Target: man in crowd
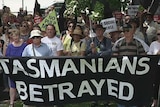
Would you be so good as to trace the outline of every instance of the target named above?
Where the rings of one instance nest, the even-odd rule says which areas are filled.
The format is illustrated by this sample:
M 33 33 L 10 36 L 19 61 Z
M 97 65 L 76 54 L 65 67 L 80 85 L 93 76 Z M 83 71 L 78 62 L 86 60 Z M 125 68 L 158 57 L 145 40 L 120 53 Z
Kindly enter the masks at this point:
M 63 45 L 61 40 L 57 37 L 56 36 L 56 30 L 54 25 L 52 24 L 48 24 L 46 28 L 46 37 L 42 38 L 42 42 L 47 44 L 51 50 L 52 52 L 52 56 L 62 56 L 63 54 Z
M 141 40 L 136 38 L 137 37 L 134 37 L 135 32 L 136 28 L 133 23 L 127 23 L 129 24 L 125 24 L 123 27 L 124 35 L 124 37 L 123 37 L 118 40 L 117 40 L 112 49 L 113 51 L 113 55 L 146 55 L 146 51 L 147 52 L 149 48 L 148 45 L 145 44 L 144 41 Z
M 87 44 L 86 53 L 87 56 L 98 56 L 111 55 L 112 51 L 112 47 L 111 49 L 112 45 L 111 40 L 107 38 L 103 35 L 105 30 L 102 25 L 97 25 L 95 29 L 96 37 L 91 38 Z

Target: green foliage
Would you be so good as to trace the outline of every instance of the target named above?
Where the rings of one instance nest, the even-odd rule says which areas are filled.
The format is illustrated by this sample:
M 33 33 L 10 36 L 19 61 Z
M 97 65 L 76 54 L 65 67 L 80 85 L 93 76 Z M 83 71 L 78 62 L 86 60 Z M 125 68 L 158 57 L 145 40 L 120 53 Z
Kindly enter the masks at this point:
M 70 1 L 71 2 L 67 1 L 66 5 L 66 9 L 64 13 L 64 17 L 68 18 L 72 18 L 75 17 L 76 13 L 78 9 L 78 1 L 74 0 Z
M 66 0 L 66 9 L 64 13 L 64 17 L 69 18 L 73 18 L 80 15 L 81 10 L 84 11 L 87 7 L 90 8 L 91 0 Z
M 120 0 L 107 0 L 107 2 L 108 2 L 110 7 L 112 11 L 119 10 L 120 10 L 121 6 L 121 4 Z
M 102 2 L 96 1 L 96 4 L 94 6 L 93 11 L 92 11 L 90 16 L 92 20 L 97 21 L 99 21 L 103 19 L 104 17 L 104 4 L 100 3 Z
M 116 10 L 120 10 L 121 4 L 120 0 L 66 0 L 66 9 L 64 13 L 64 17 L 69 18 L 73 18 L 73 19 L 78 16 L 79 16 L 81 11 L 85 11 L 86 9 L 87 8 L 91 10 L 90 16 L 92 20 L 97 21 L 99 21 L 103 19 L 104 18 L 105 4 L 107 2 L 108 2 L 110 7 L 112 11 Z M 127 1 L 129 0 L 124 0 Z
M 87 8 L 86 7 L 90 8 L 91 6 L 92 1 L 91 3 L 92 0 L 78 0 L 79 4 L 79 8 L 81 12 L 82 9 L 83 11 Z
M 145 8 L 141 5 L 140 5 L 138 9 L 140 11 L 144 11 Z

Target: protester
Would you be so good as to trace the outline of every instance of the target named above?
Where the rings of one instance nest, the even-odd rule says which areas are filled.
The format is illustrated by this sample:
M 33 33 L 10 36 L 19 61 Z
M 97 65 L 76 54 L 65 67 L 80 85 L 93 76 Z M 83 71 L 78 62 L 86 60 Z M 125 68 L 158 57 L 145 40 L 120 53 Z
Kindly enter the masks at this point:
M 144 43 L 142 44 L 140 40 L 134 37 L 134 35 L 136 28 L 135 28 L 133 23 L 129 24 L 125 24 L 123 27 L 124 37 L 123 37 L 118 40 L 117 40 L 112 49 L 113 51 L 113 55 L 146 55 L 146 51 L 143 45 Z M 146 44 L 145 46 L 147 46 Z
M 127 14 L 126 16 L 125 14 L 124 20 L 124 24 L 128 24 L 131 18 L 131 16 Z
M 84 37 L 82 39 L 83 42 L 87 43 L 90 39 L 90 31 L 89 27 L 84 27 L 83 29 L 83 33 Z
M 62 42 L 56 35 L 56 30 L 54 25 L 52 24 L 48 24 L 46 28 L 46 36 L 42 38 L 41 42 L 42 40 L 42 42 L 47 44 L 52 51 L 52 56 L 62 56 L 63 54 L 63 46 Z
M 117 26 L 117 30 L 115 31 L 109 32 L 109 33 L 106 37 L 110 38 L 112 42 L 112 47 L 116 41 L 120 38 L 123 37 L 122 28 L 123 27 Z
M 8 75 L 7 77 L 2 70 L 1 68 L 0 70 L 0 74 L 4 75 L 3 76 L 3 80 L 4 90 L 2 91 L 7 92 L 9 91 L 8 79 Z M 3 57 L 4 56 L 3 51 L 5 43 L 5 41 L 1 39 L 0 40 L 0 57 Z
M 139 18 L 131 18 L 130 21 L 130 23 L 132 23 L 136 29 L 134 36 L 142 40 L 143 41 L 145 41 L 145 38 L 140 28 L 140 23 Z
M 76 26 L 74 21 L 73 20 L 69 20 L 67 23 L 67 29 L 64 31 L 62 31 L 61 35 L 60 39 L 61 38 L 63 45 L 63 54 L 65 55 L 69 54 L 66 52 L 66 49 L 69 45 L 72 38 L 71 34 L 72 34 L 74 29 L 75 29 Z
M 29 36 L 30 31 L 29 26 L 27 21 L 23 21 L 21 25 L 20 31 L 21 39 L 23 39 L 23 41 L 27 43 L 28 40 L 30 35 Z
M 32 39 L 33 43 L 28 45 L 29 46 L 26 46 L 22 54 L 23 57 L 27 57 L 27 56 L 31 57 L 29 56 L 40 57 L 48 57 L 52 55 L 52 53 L 48 46 L 44 43 L 41 42 L 41 38 L 43 38 L 42 34 L 40 30 L 33 30 L 32 29 L 30 38 Z M 24 103 L 23 107 L 34 107 L 36 106 L 25 105 Z M 48 106 L 43 106 L 46 107 Z
M 68 56 L 85 56 L 86 44 L 82 41 L 81 40 L 82 36 L 83 38 L 82 31 L 82 30 L 78 28 L 75 28 L 72 34 L 72 38 L 73 38 L 71 41 L 70 45 L 68 46 L 66 50 L 68 54 Z
M 4 35 L 2 32 L 1 40 L 4 41 L 3 48 L 1 51 L 3 55 L 4 57 L 6 53 L 6 50 L 9 44 L 13 42 L 12 36 L 11 33 L 12 29 L 11 29 L 6 26 L 4 31 Z M 8 76 L 7 75 L 3 73 L 3 81 L 5 88 L 4 86 L 5 89 L 3 90 L 8 92 L 9 90 Z
M 160 55 L 160 28 L 157 32 L 157 40 L 152 42 L 150 46 L 148 54 L 151 55 Z M 160 73 L 158 67 L 157 69 L 155 77 L 154 90 L 154 94 L 153 98 L 154 96 L 153 102 L 151 106 L 153 107 L 157 107 L 158 101 L 158 94 L 160 82 L 159 75 L 160 77 Z M 160 67 L 160 62 L 159 65 Z
M 20 31 L 17 29 L 13 29 L 11 33 L 13 40 L 13 42 L 12 43 L 8 45 L 6 52 L 6 55 L 4 56 L 9 57 L 21 57 L 22 55 L 22 53 L 24 49 L 24 48 L 28 45 L 21 40 L 23 39 L 20 39 Z M 9 81 L 10 83 L 10 93 L 9 91 L 10 95 L 10 106 L 8 107 L 14 107 L 14 102 L 16 98 L 16 86 L 13 80 L 10 79 Z
M 143 47 L 142 41 L 141 41 L 135 37 L 134 36 L 136 29 L 135 24 L 133 23 L 127 23 L 129 24 L 125 24 L 123 27 L 124 37 L 123 37 L 118 40 L 117 40 L 112 49 L 113 51 L 113 55 L 145 55 L 148 53 L 145 50 L 144 45 Z M 125 105 L 118 104 L 117 103 L 118 107 L 125 107 Z M 133 106 L 137 106 L 138 105 L 132 105 L 131 107 Z M 139 105 L 138 106 L 142 106 L 143 105 Z M 145 46 L 147 46 L 146 44 Z
M 146 31 L 149 43 L 150 45 L 151 43 L 151 42 L 155 40 L 156 34 L 157 29 L 158 31 L 158 26 L 157 22 L 154 22 L 153 18 L 153 14 L 149 12 L 147 12 L 146 15 L 146 19 L 144 23 L 144 25 L 145 23 L 148 27 Z
M 31 32 L 31 36 L 30 37 L 32 40 L 32 44 L 30 44 L 27 46 L 25 48 L 22 54 L 22 56 L 51 56 L 51 51 L 48 46 L 44 43 L 41 42 L 41 38 L 43 38 L 42 34 L 40 30 L 32 30 Z
M 111 40 L 107 38 L 104 36 L 103 37 L 104 31 L 104 27 L 103 29 L 102 25 L 97 25 L 95 28 L 96 37 L 91 38 L 87 44 L 86 51 L 86 55 L 89 56 L 98 56 L 111 55 L 112 51 L 112 45 Z

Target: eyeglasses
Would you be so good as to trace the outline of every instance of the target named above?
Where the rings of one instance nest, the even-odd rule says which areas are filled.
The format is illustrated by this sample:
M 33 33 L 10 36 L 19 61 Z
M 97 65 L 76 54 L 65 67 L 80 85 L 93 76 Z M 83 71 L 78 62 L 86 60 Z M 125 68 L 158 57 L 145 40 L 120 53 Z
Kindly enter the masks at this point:
M 36 36 L 32 37 L 32 39 L 37 39 L 42 37 L 39 36 Z
M 160 33 L 157 33 L 158 36 L 160 36 Z

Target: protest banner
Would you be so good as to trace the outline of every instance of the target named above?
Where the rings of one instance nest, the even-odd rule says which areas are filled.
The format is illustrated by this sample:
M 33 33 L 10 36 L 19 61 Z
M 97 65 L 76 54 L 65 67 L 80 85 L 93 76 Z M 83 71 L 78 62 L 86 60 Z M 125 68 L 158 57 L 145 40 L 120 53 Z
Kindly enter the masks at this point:
M 0 65 L 6 74 L 10 76 L 11 79 L 15 81 L 17 90 L 21 99 L 25 104 L 30 105 L 53 105 L 73 103 L 77 103 L 89 101 L 109 100 L 118 102 L 118 103 L 126 105 L 147 105 L 150 103 L 153 92 L 153 88 L 154 76 L 155 70 L 159 68 L 158 64 L 159 56 L 125 56 L 111 57 L 108 56 L 104 57 L 73 57 L 35 58 L 26 57 L 20 58 L 0 58 Z

